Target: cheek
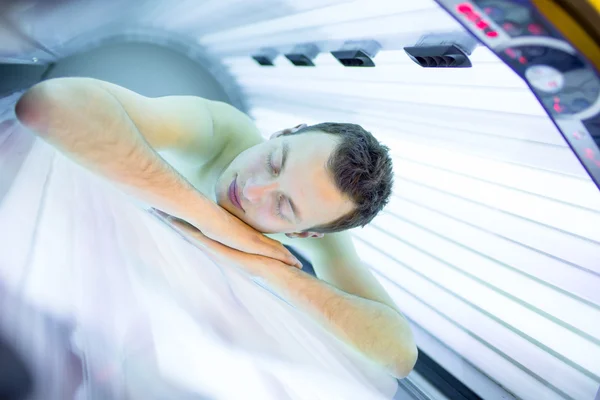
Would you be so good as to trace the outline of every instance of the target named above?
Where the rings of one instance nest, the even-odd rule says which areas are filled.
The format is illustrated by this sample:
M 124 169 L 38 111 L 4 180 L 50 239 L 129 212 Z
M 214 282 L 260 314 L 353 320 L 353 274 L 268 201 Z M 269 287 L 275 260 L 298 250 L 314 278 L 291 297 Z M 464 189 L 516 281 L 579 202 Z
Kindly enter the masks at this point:
M 253 210 L 254 218 L 261 223 L 271 225 L 275 222 L 276 218 L 273 214 L 270 201 L 266 201 L 268 202 L 264 202 Z
M 252 219 L 252 225 L 257 229 L 270 232 L 276 232 L 284 230 L 290 227 L 288 223 L 280 219 L 278 216 L 274 215 L 273 206 L 271 202 L 267 202 L 253 210 L 251 217 Z

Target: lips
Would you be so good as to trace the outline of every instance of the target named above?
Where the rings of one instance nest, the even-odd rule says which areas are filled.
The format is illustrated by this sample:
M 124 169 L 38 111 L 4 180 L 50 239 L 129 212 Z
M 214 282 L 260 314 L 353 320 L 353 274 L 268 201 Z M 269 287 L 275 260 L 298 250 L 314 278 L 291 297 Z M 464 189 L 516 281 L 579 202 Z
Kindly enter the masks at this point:
M 243 211 L 245 211 L 244 210 L 239 199 L 238 189 L 237 182 L 237 176 L 231 183 L 228 191 L 228 195 L 230 200 L 232 204 Z

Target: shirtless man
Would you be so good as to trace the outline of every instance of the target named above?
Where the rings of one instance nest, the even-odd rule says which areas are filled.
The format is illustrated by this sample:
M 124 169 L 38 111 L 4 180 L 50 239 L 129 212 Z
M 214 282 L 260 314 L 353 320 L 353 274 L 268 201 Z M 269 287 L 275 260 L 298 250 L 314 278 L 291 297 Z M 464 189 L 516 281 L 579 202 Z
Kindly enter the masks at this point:
M 145 97 L 114 84 L 89 78 L 61 78 L 41 82 L 26 92 L 16 105 L 16 114 L 22 124 L 75 161 L 116 184 L 122 189 L 170 216 L 172 224 L 192 236 L 211 254 L 258 277 L 296 308 L 308 314 L 337 337 L 399 379 L 408 375 L 416 363 L 417 351 L 409 325 L 393 301 L 358 257 L 347 229 L 367 224 L 387 203 L 392 187 L 392 169 L 387 150 L 359 126 L 348 124 L 322 124 L 312 127 L 300 126 L 275 133 L 270 140 L 265 141 L 250 118 L 230 105 L 192 96 Z M 290 244 L 308 254 L 318 279 L 295 268 L 299 263 L 281 243 Z

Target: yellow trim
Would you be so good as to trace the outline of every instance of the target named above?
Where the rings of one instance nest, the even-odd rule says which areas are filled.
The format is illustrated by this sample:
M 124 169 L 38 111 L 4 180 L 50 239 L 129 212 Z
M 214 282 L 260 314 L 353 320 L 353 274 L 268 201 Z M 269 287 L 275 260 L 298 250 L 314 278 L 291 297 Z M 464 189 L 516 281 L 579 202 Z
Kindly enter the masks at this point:
M 591 5 L 597 9 L 598 13 L 600 13 L 600 0 L 588 0 L 591 4 Z
M 581 28 L 577 22 L 552 0 L 533 0 L 533 2 L 541 13 L 550 21 L 553 23 L 554 27 L 560 31 L 579 51 L 586 55 L 591 62 L 600 70 L 600 49 L 599 44 L 595 43 L 591 37 Z M 600 0 L 589 0 L 593 6 L 595 6 L 600 12 Z

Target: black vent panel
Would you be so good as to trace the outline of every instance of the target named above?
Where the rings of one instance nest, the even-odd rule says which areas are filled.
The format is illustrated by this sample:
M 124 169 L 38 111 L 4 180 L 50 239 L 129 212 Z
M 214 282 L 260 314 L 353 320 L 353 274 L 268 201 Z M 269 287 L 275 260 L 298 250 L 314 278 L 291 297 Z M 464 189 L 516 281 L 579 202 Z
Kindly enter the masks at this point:
M 467 54 L 455 45 L 449 46 L 428 46 L 406 47 L 404 49 L 411 59 L 416 63 L 425 68 L 468 68 L 473 66 Z

